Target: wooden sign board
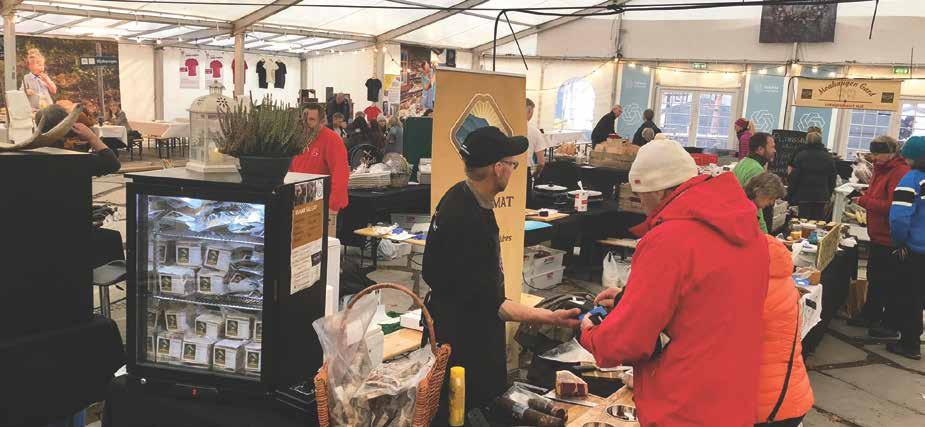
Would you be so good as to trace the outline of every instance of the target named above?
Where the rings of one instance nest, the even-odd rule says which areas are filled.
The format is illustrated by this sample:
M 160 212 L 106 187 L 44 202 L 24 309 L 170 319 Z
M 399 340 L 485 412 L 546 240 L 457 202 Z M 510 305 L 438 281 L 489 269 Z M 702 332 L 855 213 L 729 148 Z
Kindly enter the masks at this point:
M 794 105 L 804 107 L 856 109 L 882 111 L 895 111 L 899 109 L 900 95 L 902 80 L 846 79 L 818 79 L 798 78 L 794 100 Z

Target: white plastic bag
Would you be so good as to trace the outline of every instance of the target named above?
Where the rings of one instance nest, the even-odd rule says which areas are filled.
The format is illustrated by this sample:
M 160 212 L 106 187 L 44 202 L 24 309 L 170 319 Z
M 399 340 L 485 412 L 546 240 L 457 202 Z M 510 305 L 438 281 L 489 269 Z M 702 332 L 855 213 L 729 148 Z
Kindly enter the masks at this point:
M 613 252 L 609 252 L 604 258 L 603 265 L 602 285 L 606 288 L 625 287 L 630 275 L 631 265 L 629 261 L 620 260 Z

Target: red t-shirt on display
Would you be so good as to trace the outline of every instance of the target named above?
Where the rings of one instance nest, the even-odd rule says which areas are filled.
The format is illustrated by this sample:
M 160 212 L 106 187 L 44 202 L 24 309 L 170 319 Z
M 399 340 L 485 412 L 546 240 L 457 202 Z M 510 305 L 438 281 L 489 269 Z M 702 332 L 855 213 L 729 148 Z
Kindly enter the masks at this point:
M 188 58 L 185 62 L 185 67 L 189 77 L 193 77 L 197 76 L 198 62 L 195 58 Z M 183 71 L 181 68 L 181 72 Z
M 331 179 L 331 191 L 329 201 L 329 210 L 337 212 L 348 205 L 348 190 L 349 170 L 346 147 L 340 136 L 328 127 L 322 126 L 316 140 L 300 154 L 293 159 L 289 170 L 292 172 L 329 175 Z
M 232 71 L 233 75 L 233 80 L 235 77 L 235 60 L 233 60 L 231 66 Z M 244 76 L 244 80 L 246 83 L 246 72 L 248 68 L 247 62 L 245 60 L 244 64 L 244 68 L 243 66 L 245 72 Z
M 371 105 L 364 110 L 364 114 L 366 115 L 368 121 L 373 122 L 371 121 L 376 121 L 379 115 L 382 114 L 382 110 L 375 105 Z
M 221 74 L 221 70 L 223 66 L 222 62 L 218 60 L 214 60 L 210 62 L 209 67 L 212 71 L 212 76 L 213 78 L 218 79 L 222 77 Z

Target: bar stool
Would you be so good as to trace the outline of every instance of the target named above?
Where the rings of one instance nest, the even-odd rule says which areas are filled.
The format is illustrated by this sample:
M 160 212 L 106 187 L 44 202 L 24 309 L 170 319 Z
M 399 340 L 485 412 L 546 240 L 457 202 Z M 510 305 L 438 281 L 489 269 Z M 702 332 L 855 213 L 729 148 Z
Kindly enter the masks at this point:
M 124 260 L 115 260 L 98 267 L 93 270 L 93 281 L 92 286 L 99 286 L 100 306 L 102 316 L 111 320 L 111 305 L 109 293 L 109 287 L 118 283 L 125 281 L 127 276 L 126 263 Z

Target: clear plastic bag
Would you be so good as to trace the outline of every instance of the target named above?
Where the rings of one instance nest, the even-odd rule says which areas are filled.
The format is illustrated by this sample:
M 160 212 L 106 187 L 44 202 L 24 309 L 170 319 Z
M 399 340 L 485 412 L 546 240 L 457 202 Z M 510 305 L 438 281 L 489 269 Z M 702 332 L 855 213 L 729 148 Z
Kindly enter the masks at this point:
M 584 362 L 594 364 L 595 360 L 592 354 L 585 349 L 574 339 L 574 338 L 538 356 L 542 358 L 563 363 L 579 363 Z
M 605 257 L 603 263 L 602 285 L 606 288 L 623 288 L 628 281 L 631 269 L 631 263 L 628 261 L 621 260 L 613 252 L 609 252 Z
M 399 360 L 383 364 L 374 370 L 368 355 L 365 337 L 378 305 L 376 298 L 362 298 L 350 309 L 316 320 L 313 325 L 321 343 L 325 358 L 329 399 L 330 425 L 345 426 L 411 426 L 418 383 L 430 372 L 434 365 L 435 358 L 429 347 L 420 349 Z

